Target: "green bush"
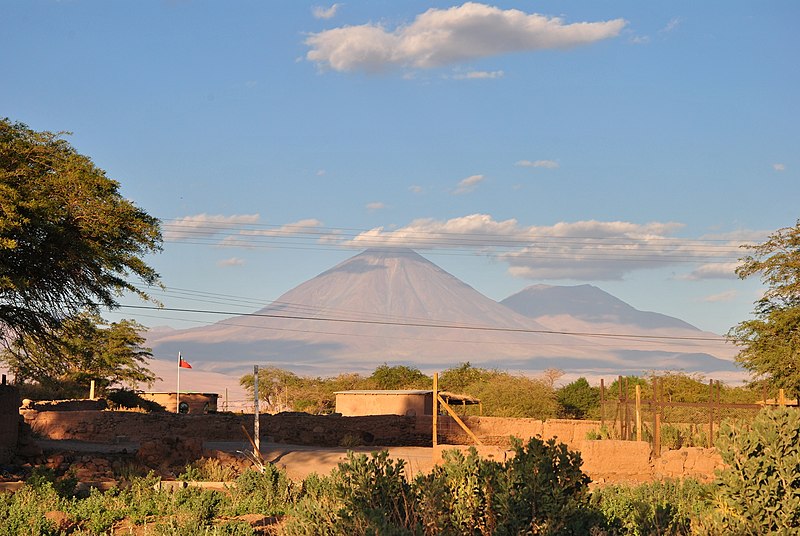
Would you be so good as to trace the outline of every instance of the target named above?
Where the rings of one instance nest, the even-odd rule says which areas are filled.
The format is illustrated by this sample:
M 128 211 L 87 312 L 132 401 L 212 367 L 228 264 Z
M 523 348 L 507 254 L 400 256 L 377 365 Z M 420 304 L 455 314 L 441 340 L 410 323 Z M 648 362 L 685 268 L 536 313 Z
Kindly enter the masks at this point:
M 635 486 L 621 485 L 609 486 L 595 490 L 592 494 L 592 503 L 603 516 L 608 524 L 609 532 L 639 536 L 658 534 L 681 535 L 706 532 L 695 522 L 708 515 L 711 509 L 711 496 L 714 488 L 709 484 L 702 484 L 692 479 L 685 479 L 681 481 L 658 481 Z
M 249 513 L 257 513 L 265 515 L 272 515 L 283 514 L 296 501 L 298 494 L 297 486 L 289 479 L 285 471 L 270 464 L 266 464 L 263 472 L 251 470 L 246 471 L 236 479 L 236 486 L 231 489 L 231 505 L 226 513 L 234 516 Z
M 348 452 L 346 461 L 340 463 L 327 479 L 318 479 L 312 483 L 308 493 L 291 512 L 290 521 L 285 529 L 288 535 L 329 535 L 348 534 L 357 535 L 378 534 L 382 535 L 403 534 L 413 534 L 415 527 L 412 492 L 404 474 L 404 460 L 391 461 L 386 450 L 368 455 Z
M 795 534 L 800 532 L 800 413 L 795 408 L 763 409 L 751 423 L 722 423 L 717 446 L 727 468 L 719 473 L 716 481 L 718 508 L 715 517 L 715 524 L 722 532 L 750 534 Z

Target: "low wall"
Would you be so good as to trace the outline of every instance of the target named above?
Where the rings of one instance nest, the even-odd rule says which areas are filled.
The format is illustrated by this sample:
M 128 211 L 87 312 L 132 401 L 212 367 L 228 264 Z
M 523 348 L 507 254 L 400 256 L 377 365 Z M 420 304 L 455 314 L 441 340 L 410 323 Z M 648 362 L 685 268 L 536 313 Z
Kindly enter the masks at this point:
M 19 410 L 20 404 L 19 390 L 16 387 L 8 385 L 0 385 L 0 463 L 8 463 L 12 458 L 17 447 L 20 422 Z
M 538 419 L 469 416 L 460 418 L 474 434 L 485 444 L 504 446 L 508 445 L 511 435 L 525 440 L 531 437 L 553 438 L 573 449 L 585 440 L 589 431 L 600 431 L 600 421 L 588 421 L 555 419 L 543 421 Z M 439 441 L 448 444 L 471 444 L 472 440 L 450 416 L 438 416 Z M 432 416 L 417 416 L 416 427 L 418 433 L 432 435 Z
M 131 441 L 151 440 L 167 437 L 185 437 L 216 441 L 246 441 L 242 425 L 252 434 L 253 416 L 232 414 L 182 415 L 171 413 L 147 413 L 116 411 L 98 411 L 42 412 L 23 410 L 22 415 L 37 435 L 51 439 L 71 439 L 96 442 L 113 442 L 122 436 Z M 282 443 L 328 446 L 377 445 L 385 446 L 430 444 L 430 431 L 422 436 L 416 431 L 414 418 L 392 415 L 356 417 L 319 416 L 302 413 L 284 413 L 275 415 L 260 415 L 260 429 L 262 438 Z

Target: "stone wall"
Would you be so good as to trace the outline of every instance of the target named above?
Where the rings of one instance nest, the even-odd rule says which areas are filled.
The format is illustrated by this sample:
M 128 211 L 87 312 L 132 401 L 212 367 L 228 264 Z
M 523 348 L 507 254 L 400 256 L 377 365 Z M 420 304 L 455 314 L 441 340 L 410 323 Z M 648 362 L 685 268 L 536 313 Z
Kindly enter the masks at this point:
M 22 414 L 35 433 L 48 439 L 72 439 L 96 442 L 113 442 L 122 437 L 133 442 L 168 437 L 189 437 L 212 441 L 247 441 L 242 425 L 252 434 L 254 416 L 233 414 L 181 415 L 170 413 L 147 413 L 116 411 L 92 411 L 42 412 L 23 410 Z M 418 434 L 413 417 L 389 415 L 356 417 L 318 416 L 301 413 L 284 413 L 260 416 L 260 430 L 263 439 L 284 443 L 326 446 L 353 445 L 357 444 L 389 446 L 398 445 L 430 445 L 430 433 Z
M 20 403 L 19 391 L 16 387 L 8 385 L 0 385 L 0 463 L 8 463 L 12 458 L 17 447 L 20 421 L 19 411 Z

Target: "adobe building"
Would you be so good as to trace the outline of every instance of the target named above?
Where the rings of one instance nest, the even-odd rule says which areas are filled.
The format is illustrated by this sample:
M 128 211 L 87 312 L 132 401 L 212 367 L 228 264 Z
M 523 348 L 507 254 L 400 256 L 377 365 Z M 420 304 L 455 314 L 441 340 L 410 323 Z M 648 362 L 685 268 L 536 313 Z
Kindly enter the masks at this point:
M 417 416 L 432 415 L 433 411 L 433 390 L 350 390 L 336 392 L 336 412 L 344 416 L 391 415 Z M 446 402 L 452 406 L 481 404 L 479 400 L 465 395 L 461 395 L 440 391 L 440 395 Z
M 185 414 L 205 414 L 217 412 L 217 404 L 219 396 L 217 393 L 189 393 L 181 392 L 180 397 L 180 407 L 176 407 L 178 401 L 176 392 L 145 392 L 140 394 L 142 398 L 156 403 L 162 406 L 169 412 L 175 412 Z

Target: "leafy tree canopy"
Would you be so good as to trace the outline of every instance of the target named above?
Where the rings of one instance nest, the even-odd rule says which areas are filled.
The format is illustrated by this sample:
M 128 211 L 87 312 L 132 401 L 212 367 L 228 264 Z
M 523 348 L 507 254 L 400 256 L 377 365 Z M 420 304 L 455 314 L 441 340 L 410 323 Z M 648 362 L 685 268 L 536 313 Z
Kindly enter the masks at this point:
M 120 195 L 119 183 L 109 178 L 87 157 L 79 153 L 57 134 L 49 132 L 36 132 L 22 124 L 0 118 L 0 324 L 6 345 L 21 336 L 47 338 L 58 330 L 63 321 L 85 310 L 95 313 L 102 307 L 115 308 L 120 291 L 130 291 L 145 297 L 128 278 L 134 277 L 147 284 L 158 283 L 157 273 L 143 261 L 143 255 L 160 250 L 161 240 L 159 221 Z
M 85 395 L 90 381 L 95 380 L 99 392 L 103 392 L 109 386 L 135 386 L 140 383 L 152 383 L 156 378 L 146 367 L 147 361 L 152 355 L 149 348 L 144 347 L 145 339 L 141 334 L 144 328 L 134 321 L 128 320 L 107 324 L 96 314 L 87 313 L 68 318 L 52 336 L 48 344 L 41 344 L 37 338 L 26 336 L 20 337 L 3 352 L 0 358 L 15 373 L 17 382 L 35 381 L 55 395 L 66 396 Z
M 432 379 L 424 374 L 417 368 L 403 365 L 391 366 L 385 363 L 377 368 L 369 378 L 372 385 L 370 388 L 375 389 L 389 390 L 406 389 L 421 389 L 430 388 L 432 384 Z
M 757 380 L 762 380 L 778 388 L 783 388 L 800 395 L 800 219 L 794 226 L 781 229 L 770 235 L 767 241 L 761 244 L 746 246 L 753 253 L 743 259 L 737 270 L 739 277 L 746 278 L 758 273 L 767 289 L 762 298 L 755 303 L 754 319 L 743 321 L 728 332 L 729 339 L 741 348 L 736 360 L 753 373 Z
M 562 413 L 564 417 L 574 419 L 582 419 L 598 414 L 600 403 L 600 395 L 599 388 L 590 386 L 586 378 L 582 377 L 556 390 L 556 397 L 561 407 Z

